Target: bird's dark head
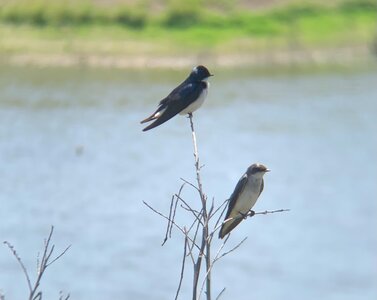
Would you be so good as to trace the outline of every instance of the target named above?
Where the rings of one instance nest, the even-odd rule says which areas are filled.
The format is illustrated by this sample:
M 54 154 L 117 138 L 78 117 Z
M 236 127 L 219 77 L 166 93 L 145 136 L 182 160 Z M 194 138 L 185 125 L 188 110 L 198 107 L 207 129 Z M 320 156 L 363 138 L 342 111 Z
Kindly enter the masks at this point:
M 201 81 L 205 80 L 211 76 L 213 76 L 205 66 L 200 65 L 195 67 L 194 67 L 191 73 L 190 74 L 189 78 L 194 81 Z
M 256 163 L 254 164 L 253 164 L 248 168 L 246 173 L 249 175 L 258 175 L 263 176 L 265 173 L 270 171 L 267 167 L 262 164 Z

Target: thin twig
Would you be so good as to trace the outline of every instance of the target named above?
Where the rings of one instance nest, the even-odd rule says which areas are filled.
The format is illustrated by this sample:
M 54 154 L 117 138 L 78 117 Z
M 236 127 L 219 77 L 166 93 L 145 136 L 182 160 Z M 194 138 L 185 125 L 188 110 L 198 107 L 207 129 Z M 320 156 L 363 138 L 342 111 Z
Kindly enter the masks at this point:
M 164 218 L 168 220 L 168 217 L 164 215 L 160 212 L 155 209 L 147 203 L 148 202 L 143 201 L 144 205 L 145 205 L 154 212 Z M 185 233 L 184 231 L 175 221 L 171 220 L 172 224 L 178 229 L 185 235 Z M 193 245 L 200 251 L 200 247 L 189 237 L 188 238 Z
M 183 255 L 182 264 L 181 270 L 179 283 L 176 294 L 175 299 L 176 300 L 178 299 L 179 294 L 181 287 L 184 275 L 185 262 L 186 258 L 186 254 L 188 243 L 187 234 L 186 232 L 185 238 L 184 247 L 184 251 Z M 185 229 L 185 228 L 183 228 L 185 232 L 187 231 Z
M 46 264 L 46 268 L 52 264 L 60 258 L 70 249 L 72 245 L 70 245 L 66 247 L 58 256 L 53 259 L 50 263 Z
M 27 281 L 28 286 L 30 294 L 32 291 L 32 287 L 29 275 L 28 274 L 27 270 L 21 259 L 17 253 L 13 245 L 11 245 L 8 241 L 4 241 L 3 243 L 8 246 L 8 247 L 11 251 L 13 255 L 17 260 L 22 269 L 23 272 Z
M 244 243 L 247 238 L 246 236 L 241 242 L 238 243 L 238 244 L 228 251 L 220 255 L 221 251 L 225 245 L 228 240 L 230 235 L 228 235 L 218 250 L 215 256 L 215 257 L 211 263 L 203 280 L 199 296 L 199 299 L 202 293 L 204 288 L 204 284 L 207 282 L 207 278 L 211 272 L 216 262 L 225 256 L 234 251 Z M 217 299 L 219 296 L 216 298 Z
M 195 242 L 199 231 L 200 225 L 201 225 L 200 222 L 197 222 L 196 228 L 194 234 L 193 239 Z M 194 245 L 193 244 L 190 248 L 189 246 L 189 253 L 192 253 Z M 194 259 L 193 261 L 193 265 L 195 265 Z M 190 229 L 191 231 L 191 226 Z
M 178 200 L 177 197 L 174 203 L 174 207 L 173 211 L 172 220 L 175 220 L 176 213 L 178 204 Z M 169 237 L 170 238 L 171 238 L 173 227 L 171 222 L 170 221 Z
M 215 257 L 207 271 L 203 280 L 199 296 L 199 299 L 203 291 L 205 283 L 206 283 L 206 277 L 207 277 L 209 273 L 212 269 L 215 263 L 218 259 L 217 259 L 219 256 L 222 250 L 226 244 L 229 238 L 229 235 L 228 235 L 223 242 L 219 248 L 215 256 Z
M 200 192 L 199 188 L 192 183 L 183 178 L 180 178 L 181 180 L 189 185 L 195 189 L 199 192 Z
M 214 209 L 214 198 L 212 198 L 212 200 L 210 208 L 208 212 L 208 217 L 210 220 L 213 211 Z
M 254 215 L 263 215 L 275 213 L 286 212 L 290 211 L 290 209 L 277 209 L 279 210 L 268 211 L 268 210 L 261 212 L 254 212 Z
M 225 291 L 227 289 L 224 287 L 221 291 L 216 298 L 216 300 L 220 299 L 220 298 Z
M 221 223 L 219 226 L 220 220 L 221 222 L 222 217 L 225 212 L 227 208 L 225 205 L 228 201 L 229 200 L 225 200 L 213 213 L 210 217 L 210 218 L 214 217 L 217 212 L 219 211 L 222 206 L 224 206 L 223 209 L 220 214 L 216 221 L 213 231 L 210 233 L 210 237 L 211 241 L 212 241 L 214 234 L 222 225 Z
M 29 289 L 29 300 L 42 300 L 42 291 L 38 291 L 38 287 L 40 286 L 41 280 L 47 268 L 48 267 L 55 262 L 65 254 L 71 246 L 70 245 L 56 257 L 51 260 L 52 255 L 55 249 L 55 244 L 50 247 L 51 239 L 53 234 L 54 228 L 52 225 L 49 234 L 47 238 L 44 242 L 43 254 L 41 260 L 37 259 L 37 277 L 35 282 L 32 286 L 27 270 L 25 266 L 22 262 L 13 245 L 6 241 L 3 242 L 6 244 L 16 258 L 22 269 L 27 281 Z M 68 296 L 66 299 L 70 298 Z
M 171 203 L 170 204 L 168 220 L 167 225 L 165 236 L 163 241 L 161 245 L 162 247 L 165 244 L 168 239 L 169 235 L 169 231 L 171 226 L 171 221 L 169 221 L 173 218 L 171 218 L 172 214 L 174 199 L 175 199 L 174 194 L 171 199 Z
M 178 197 L 177 200 L 176 199 L 173 215 L 173 220 L 175 220 L 175 218 L 178 202 Z M 185 185 L 185 183 L 183 183 L 180 188 L 178 192 L 178 196 L 180 197 L 182 191 Z M 171 236 L 172 226 L 171 224 L 170 232 L 169 233 L 170 238 Z
M 217 208 L 214 211 L 210 217 L 211 218 L 216 215 L 219 210 L 224 206 L 223 210 L 219 217 L 217 221 L 217 223 L 221 220 L 222 216 L 224 213 L 226 209 L 227 208 L 225 204 L 227 204 L 229 201 L 229 199 L 225 199 L 227 200 L 224 200 L 222 204 Z
M 244 238 L 244 239 L 231 249 L 228 251 L 223 253 L 212 262 L 214 263 L 223 257 L 234 251 L 238 248 L 246 241 L 247 237 Z
M 186 183 L 183 183 L 180 188 L 177 194 L 173 195 L 171 201 L 169 212 L 169 214 L 167 226 L 165 237 L 163 241 L 161 246 L 163 246 L 170 237 L 171 239 L 172 228 L 173 228 L 171 220 L 174 220 L 175 218 L 178 201 L 178 198 L 175 197 L 178 195 L 179 197 L 181 193 L 185 184 Z M 174 203 L 174 199 L 176 199 L 175 204 L 172 203 Z M 174 209 L 173 207 L 174 204 Z
M 206 262 L 206 275 L 205 279 L 206 283 L 206 293 L 207 299 L 211 300 L 211 269 L 212 271 L 211 262 L 211 242 L 209 234 L 209 223 L 208 225 L 209 219 L 207 218 L 205 226 L 206 234 L 205 232 L 206 248 L 206 258 L 205 256 Z
M 70 296 L 69 292 L 65 298 L 64 295 L 62 291 L 60 291 L 59 293 L 60 297 L 59 295 L 59 300 L 67 300 L 71 297 Z
M 197 300 L 197 295 L 198 283 L 200 272 L 202 260 L 203 256 L 205 256 L 206 262 L 206 269 L 208 274 L 206 277 L 206 296 L 207 300 L 211 300 L 211 285 L 210 266 L 211 262 L 210 255 L 210 242 L 208 238 L 209 232 L 208 225 L 209 227 L 209 222 L 207 210 L 207 203 L 206 205 L 207 198 L 203 191 L 201 179 L 200 172 L 201 167 L 199 161 L 199 156 L 197 144 L 195 131 L 193 121 L 193 114 L 189 112 L 189 117 L 192 135 L 194 151 L 195 167 L 196 171 L 197 189 L 199 193 L 202 205 L 202 216 L 203 220 L 202 233 L 202 240 L 199 254 L 196 262 L 194 266 L 193 296 L 193 300 Z
M 178 195 L 175 196 L 186 205 L 186 208 L 182 207 L 185 209 L 186 209 L 191 212 L 198 221 L 199 222 L 203 225 L 203 223 L 200 217 L 199 218 L 200 214 L 200 213 L 191 208 L 189 204 Z

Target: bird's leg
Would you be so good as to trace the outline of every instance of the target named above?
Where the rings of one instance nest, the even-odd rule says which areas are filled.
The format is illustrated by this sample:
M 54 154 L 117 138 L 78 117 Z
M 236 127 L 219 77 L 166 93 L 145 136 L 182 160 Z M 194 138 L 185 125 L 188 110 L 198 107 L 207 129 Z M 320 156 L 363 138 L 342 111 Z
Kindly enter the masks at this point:
M 243 219 L 247 219 L 249 217 L 253 217 L 255 215 L 255 211 L 251 210 L 250 209 L 247 213 L 243 213 L 239 211 L 240 212 L 238 212 L 240 216 L 242 216 Z
M 191 111 L 189 114 L 188 112 L 188 118 L 192 118 L 193 115 Z
M 246 219 L 248 217 L 248 213 L 250 212 L 244 213 L 243 213 L 239 211 L 238 213 L 242 216 L 243 219 Z

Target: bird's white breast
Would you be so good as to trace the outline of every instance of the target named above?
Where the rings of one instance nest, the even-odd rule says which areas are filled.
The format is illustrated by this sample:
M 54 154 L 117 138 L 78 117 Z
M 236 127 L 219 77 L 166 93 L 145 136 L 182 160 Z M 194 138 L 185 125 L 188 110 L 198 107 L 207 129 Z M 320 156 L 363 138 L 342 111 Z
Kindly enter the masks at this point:
M 245 215 L 255 204 L 259 196 L 261 186 L 262 182 L 262 179 L 249 178 L 249 179 L 244 189 L 240 195 L 231 214 L 231 217 L 234 217 L 240 212 Z
M 207 88 L 203 89 L 202 93 L 199 96 L 197 100 L 192 103 L 178 114 L 183 115 L 185 115 L 189 113 L 191 113 L 195 111 L 199 108 L 201 107 L 204 102 L 205 98 L 206 98 L 208 93 L 209 84 L 207 81 Z

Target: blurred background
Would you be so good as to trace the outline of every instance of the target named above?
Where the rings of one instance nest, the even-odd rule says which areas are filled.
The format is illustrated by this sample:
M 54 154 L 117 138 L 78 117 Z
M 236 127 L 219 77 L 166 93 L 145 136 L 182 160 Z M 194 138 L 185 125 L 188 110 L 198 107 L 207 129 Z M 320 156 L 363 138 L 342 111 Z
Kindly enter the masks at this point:
M 201 159 L 203 184 L 208 197 L 220 204 L 229 197 L 239 178 L 250 164 L 261 161 L 273 171 L 265 176 L 265 189 L 256 206 L 256 211 L 290 208 L 290 212 L 252 218 L 239 225 L 230 238 L 228 250 L 246 236 L 247 240 L 239 249 L 218 262 L 213 271 L 213 294 L 217 294 L 225 287 L 224 299 L 377 299 L 377 101 L 376 36 L 377 4 L 370 0 L 306 1 L 177 0 L 167 1 L 106 0 L 78 1 L 0 0 L 0 239 L 14 245 L 31 275 L 35 276 L 37 258 L 51 225 L 55 226 L 54 241 L 57 252 L 72 243 L 71 249 L 46 272 L 41 288 L 45 299 L 58 299 L 60 290 L 75 299 L 171 299 L 175 295 L 181 264 L 183 239 L 178 232 L 161 248 L 166 223 L 142 204 L 143 199 L 162 212 L 168 212 L 171 197 L 181 186 L 180 177 L 193 181 L 195 177 L 189 121 L 183 117 L 177 117 L 149 132 L 143 133 L 139 121 L 154 111 L 158 102 L 183 80 L 196 64 L 206 65 L 215 76 L 210 78 L 211 87 L 207 101 L 194 115 Z M 6 299 L 24 299 L 28 292 L 26 281 L 18 263 L 4 244 L 0 249 L 0 294 Z M 181 299 L 191 298 L 191 273 L 188 264 Z M 182 197 L 194 206 L 200 203 L 195 193 L 186 187 Z M 178 223 L 189 224 L 189 216 L 181 212 Z

